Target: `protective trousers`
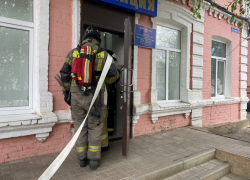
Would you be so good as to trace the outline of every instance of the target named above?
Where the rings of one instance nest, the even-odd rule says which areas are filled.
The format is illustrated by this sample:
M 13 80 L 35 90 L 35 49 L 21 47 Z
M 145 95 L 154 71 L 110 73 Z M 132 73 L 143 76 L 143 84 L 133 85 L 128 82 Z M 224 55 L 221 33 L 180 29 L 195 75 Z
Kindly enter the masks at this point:
M 98 117 L 92 115 L 92 111 L 94 110 L 94 107 L 92 107 L 82 130 L 75 144 L 77 153 L 79 159 L 83 159 L 87 157 L 89 159 L 100 159 L 101 157 L 101 145 L 102 137 L 101 139 L 103 124 L 103 118 Z M 91 91 L 89 95 L 90 96 L 82 96 L 81 93 L 72 93 L 71 100 L 71 108 L 72 118 L 74 122 L 75 131 L 77 131 L 84 119 L 90 106 L 93 97 L 93 93 Z M 106 114 L 105 108 L 99 107 L 98 106 L 98 111 L 101 113 L 100 116 L 105 118 Z M 101 104 L 97 101 L 100 101 L 100 93 L 97 98 L 96 103 Z
M 108 110 L 106 109 L 107 114 L 106 115 L 104 118 L 103 125 L 102 136 L 102 140 L 101 147 L 107 147 L 109 143 L 108 135 L 107 122 L 108 114 Z

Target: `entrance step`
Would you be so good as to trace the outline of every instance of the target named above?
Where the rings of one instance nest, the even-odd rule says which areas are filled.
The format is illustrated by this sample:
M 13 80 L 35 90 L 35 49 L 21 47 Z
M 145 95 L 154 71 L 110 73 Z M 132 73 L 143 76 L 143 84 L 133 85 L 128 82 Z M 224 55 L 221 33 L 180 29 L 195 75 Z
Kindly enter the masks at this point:
M 140 175 L 136 176 L 132 178 L 129 178 L 129 180 L 162 180 L 166 178 L 170 177 L 186 170 L 188 170 L 195 167 L 203 164 L 215 159 L 215 149 L 208 149 L 210 150 L 203 151 L 199 153 L 195 154 L 179 160 L 174 163 L 170 165 L 159 169 L 159 167 L 155 169 L 152 169 L 152 172 L 146 174 L 144 173 Z M 219 168 L 221 168 L 225 166 L 224 163 L 219 162 L 222 167 Z M 211 161 L 215 163 L 212 164 L 218 163 L 217 161 Z M 227 163 L 226 167 L 228 165 Z M 222 177 L 221 175 L 222 178 L 225 174 Z
M 197 166 L 181 172 L 177 174 L 170 177 L 163 179 L 166 180 L 217 180 L 221 178 L 229 173 L 231 168 L 230 164 L 222 162 L 222 161 L 215 159 L 214 159 L 207 162 Z
M 250 180 L 248 179 L 235 174 L 231 173 L 225 176 L 218 180 Z

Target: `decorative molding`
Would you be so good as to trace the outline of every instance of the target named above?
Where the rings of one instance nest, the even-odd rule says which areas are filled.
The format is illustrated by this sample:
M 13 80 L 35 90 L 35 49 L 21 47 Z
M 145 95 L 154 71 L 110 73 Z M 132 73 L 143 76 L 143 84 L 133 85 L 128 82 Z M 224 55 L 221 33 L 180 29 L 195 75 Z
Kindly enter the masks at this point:
M 237 27 L 238 27 L 238 23 L 241 22 L 239 20 L 235 20 L 234 26 L 235 25 Z
M 138 123 L 139 116 L 133 116 L 133 126 Z
M 212 16 L 212 15 L 215 10 L 212 8 L 210 8 L 209 11 L 209 15 Z
M 221 20 L 224 15 L 223 13 L 219 13 L 219 19 Z
M 12 127 L 14 126 L 9 126 L 1 128 L 0 127 L 1 135 L 1 139 L 16 137 L 32 135 L 37 134 L 42 134 L 47 133 L 52 131 L 52 127 L 56 124 L 54 123 L 44 123 L 40 124 L 32 124 L 23 126 L 18 126 Z M 43 142 L 45 140 L 44 138 Z
M 154 123 L 156 123 L 159 117 L 174 115 L 180 114 L 184 114 L 185 118 L 188 118 L 189 114 L 190 116 L 191 110 L 186 110 L 180 109 L 175 111 L 171 111 L 165 112 L 167 111 L 163 112 L 155 112 L 151 114 L 151 121 Z
M 134 128 L 137 123 L 138 123 L 139 116 L 133 116 L 132 119 L 132 124 L 133 122 L 132 127 L 132 133 L 134 133 Z
M 44 142 L 47 138 L 49 135 L 49 133 L 38 133 L 40 134 L 36 134 L 36 138 L 41 142 Z
M 242 41 L 241 44 L 241 48 L 240 55 L 241 59 L 240 64 L 241 65 L 240 72 L 241 76 L 240 87 L 241 102 L 240 111 L 240 118 L 241 120 L 245 120 L 247 115 L 246 108 L 247 110 L 247 103 L 249 100 L 249 98 L 247 96 L 247 68 L 248 50 L 248 42 L 246 41 L 247 42 Z M 244 22 L 243 25 L 241 36 L 241 39 L 243 39 L 247 37 L 248 35 L 248 31 L 247 26 Z M 237 20 L 235 21 L 236 25 L 238 24 Z
M 53 112 L 56 114 L 58 121 L 55 123 L 67 123 L 65 122 L 73 123 L 73 121 L 71 115 L 71 110 L 69 109 L 65 110 L 57 110 Z
M 184 111 L 188 110 L 201 109 L 205 107 L 209 107 L 219 105 L 226 105 L 243 103 L 247 103 L 249 99 L 246 97 L 243 98 L 239 97 L 233 97 L 235 98 L 225 99 L 213 99 L 215 100 L 210 99 L 202 100 L 198 100 L 195 102 L 191 104 L 192 103 L 170 103 L 173 105 L 166 106 L 162 106 L 162 108 L 159 104 L 155 103 L 142 104 L 135 106 L 134 107 L 134 116 L 139 116 L 144 114 L 165 113 L 176 112 L 180 112 L 180 114 L 183 114 L 182 110 Z M 192 118 L 194 118 L 196 119 L 202 116 L 202 111 L 199 112 L 197 116 L 197 110 L 196 113 L 192 113 Z
M 155 124 L 158 119 L 158 117 L 151 117 L 152 122 Z
M 186 113 L 185 112 L 185 116 L 186 120 L 190 115 L 190 112 Z
M 225 19 L 225 21 L 228 17 L 225 13 L 223 17 Z
M 233 22 L 231 23 L 231 25 L 234 25 L 235 22 L 236 20 L 234 19 Z M 230 19 L 229 19 L 230 20 Z M 230 22 L 230 21 L 229 22 Z
M 203 9 L 207 11 L 207 9 L 208 11 L 210 7 L 210 3 L 209 3 L 205 1 L 204 0 L 202 7 L 205 8 Z
M 217 18 L 217 15 L 220 13 L 217 11 L 214 12 L 214 17 Z
M 227 21 L 229 24 L 231 16 L 232 15 L 227 14 L 226 12 L 222 12 L 222 11 L 212 6 L 209 2 L 203 1 L 201 4 L 201 9 L 204 9 L 206 11 L 210 11 L 207 13 L 211 16 L 212 16 L 214 12 L 214 17 L 216 18 L 219 13 L 219 20 L 221 20 L 224 15 L 224 18 L 225 20 L 228 19 Z M 191 7 L 193 7 L 194 0 L 189 0 L 188 5 Z M 240 19 L 237 19 L 237 18 L 235 19 L 239 22 L 244 22 Z M 185 4 L 186 0 L 182 0 L 182 3 Z M 177 1 L 179 0 L 175 0 Z

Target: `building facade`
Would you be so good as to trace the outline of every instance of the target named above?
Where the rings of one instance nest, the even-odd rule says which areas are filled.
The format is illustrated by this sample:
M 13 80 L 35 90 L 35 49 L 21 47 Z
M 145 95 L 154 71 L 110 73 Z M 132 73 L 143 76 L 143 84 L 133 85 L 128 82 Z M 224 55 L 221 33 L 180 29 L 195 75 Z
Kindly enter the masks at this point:
M 230 14 L 214 7 L 210 3 L 203 1 L 201 9 L 201 19 L 195 18 L 192 12 L 193 1 L 179 0 L 158 0 L 157 17 L 152 17 L 123 10 L 93 2 L 77 0 L 23 0 L 19 3 L 12 1 L 4 1 L 0 3 L 0 36 L 1 42 L 6 42 L 1 45 L 0 72 L 1 80 L 0 92 L 5 95 L 0 97 L 0 162 L 2 162 L 61 151 L 71 139 L 74 131 L 69 107 L 63 100 L 62 88 L 58 84 L 54 78 L 61 68 L 65 60 L 67 53 L 79 43 L 84 27 L 90 24 L 99 25 L 102 31 L 102 46 L 115 52 L 120 66 L 124 66 L 124 54 L 123 19 L 128 16 L 132 18 L 132 27 L 136 24 L 156 29 L 156 48 L 152 49 L 137 46 L 133 46 L 133 91 L 131 129 L 133 136 L 138 136 L 155 132 L 187 126 L 202 127 L 230 122 L 237 122 L 246 119 L 246 110 L 249 99 L 247 67 L 248 57 L 248 22 L 237 18 L 230 24 Z M 117 91 L 117 99 L 116 132 L 114 138 L 122 137 L 122 103 L 118 86 Z M 144 0 L 131 0 L 134 6 L 144 8 Z M 100 11 L 104 18 L 88 15 L 96 11 Z M 227 2 L 223 0 L 216 2 L 222 6 Z M 243 27 L 237 27 L 237 22 L 243 22 Z M 147 5 L 154 1 L 147 0 Z

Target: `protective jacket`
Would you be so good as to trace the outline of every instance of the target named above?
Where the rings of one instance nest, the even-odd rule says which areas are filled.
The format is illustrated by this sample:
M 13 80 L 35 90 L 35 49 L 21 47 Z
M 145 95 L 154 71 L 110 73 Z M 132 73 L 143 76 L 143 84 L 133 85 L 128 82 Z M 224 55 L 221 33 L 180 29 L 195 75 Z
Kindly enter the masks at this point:
M 72 49 L 68 54 L 66 58 L 66 60 L 61 70 L 60 69 L 61 78 L 64 84 L 64 88 L 71 91 L 71 93 L 74 92 L 80 92 L 80 90 L 76 83 L 76 80 L 72 79 L 71 74 L 71 69 L 74 58 L 76 58 L 80 57 L 80 47 L 78 48 Z M 104 50 L 96 54 L 96 59 L 94 65 L 94 70 L 97 78 L 99 77 L 102 70 L 106 61 L 108 53 Z M 89 39 L 85 39 L 82 43 L 82 47 L 84 45 L 91 46 L 95 51 L 100 50 L 99 47 L 99 42 L 95 39 L 91 37 L 87 38 Z M 107 77 L 107 78 L 111 77 L 115 77 L 117 74 L 117 68 L 113 61 L 111 66 L 108 72 Z
M 99 159 L 101 158 L 100 154 L 101 148 L 103 121 L 106 116 L 106 108 L 104 105 L 104 98 L 105 84 L 104 82 L 102 88 L 96 100 L 95 104 L 90 111 L 88 118 L 82 130 L 76 143 L 76 148 L 77 154 L 79 159 L 85 159 L 86 157 L 89 159 Z M 64 84 L 64 88 L 69 91 L 70 90 L 72 95 L 71 102 L 71 108 L 72 118 L 74 122 L 75 131 L 77 131 L 86 115 L 92 99 L 94 92 L 90 92 L 89 96 L 83 96 L 77 84 L 76 80 L 71 78 L 71 69 L 74 59 L 79 57 L 79 48 L 75 48 L 69 52 L 64 63 L 63 67 L 60 72 L 62 80 Z M 99 44 L 97 40 L 91 37 L 89 37 L 83 41 L 82 46 L 89 46 L 97 51 L 95 60 L 93 64 L 94 70 L 96 73 L 93 78 L 98 79 L 105 64 L 107 57 L 107 52 L 103 50 L 100 51 Z M 106 79 L 110 79 L 114 78 L 117 74 L 117 70 L 116 66 L 113 62 L 108 72 Z M 97 116 L 94 111 L 100 112 L 100 116 Z

